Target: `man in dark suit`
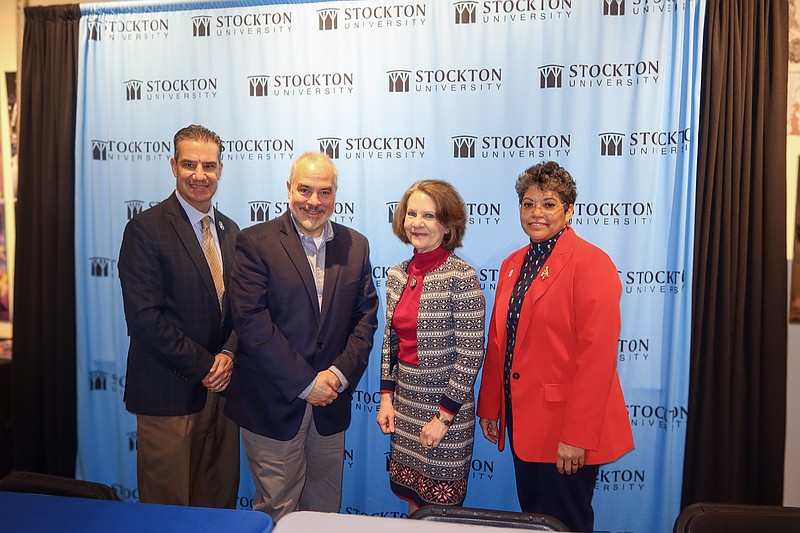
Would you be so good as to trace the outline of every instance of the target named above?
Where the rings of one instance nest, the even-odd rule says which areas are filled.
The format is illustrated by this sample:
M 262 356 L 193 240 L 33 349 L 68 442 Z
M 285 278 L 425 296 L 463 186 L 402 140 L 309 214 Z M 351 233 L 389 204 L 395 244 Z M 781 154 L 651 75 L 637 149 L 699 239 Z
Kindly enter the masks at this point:
M 269 513 L 275 521 L 294 510 L 340 511 L 345 430 L 350 424 L 352 394 L 367 365 L 377 321 L 378 298 L 372 280 L 367 239 L 358 232 L 329 221 L 334 209 L 338 175 L 333 160 L 320 152 L 305 152 L 292 163 L 288 184 L 289 210 L 282 216 L 239 232 L 230 289 L 232 310 L 239 341 L 236 364 L 228 393 L 227 414 L 242 427 L 242 439 L 256 490 L 253 508 Z
M 236 343 L 226 293 L 238 225 L 211 206 L 222 171 L 222 140 L 204 126 L 193 125 L 176 132 L 171 167 L 176 180 L 176 191 L 161 203 L 134 217 L 126 226 L 120 251 L 119 270 L 130 343 L 124 400 L 128 410 L 137 416 L 137 469 L 139 500 L 145 503 L 235 508 L 238 488 L 239 456 L 238 427 L 223 414 L 224 400 L 220 393 L 229 385 Z

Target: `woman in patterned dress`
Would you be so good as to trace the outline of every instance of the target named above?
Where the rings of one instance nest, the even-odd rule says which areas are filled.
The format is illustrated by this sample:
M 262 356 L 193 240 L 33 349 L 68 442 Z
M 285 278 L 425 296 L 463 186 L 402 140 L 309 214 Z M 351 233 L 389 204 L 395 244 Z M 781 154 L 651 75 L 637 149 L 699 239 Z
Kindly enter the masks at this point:
M 452 185 L 442 180 L 421 180 L 407 190 L 397 206 L 392 229 L 400 240 L 415 247 L 413 257 L 391 267 L 386 282 L 386 325 L 383 342 L 381 372 L 381 401 L 377 422 L 384 434 L 391 433 L 390 484 L 395 495 L 409 502 L 409 514 L 427 504 L 461 505 L 464 501 L 472 453 L 475 427 L 474 381 L 483 361 L 485 300 L 474 269 L 451 251 L 461 245 L 466 228 L 466 211 L 464 201 Z

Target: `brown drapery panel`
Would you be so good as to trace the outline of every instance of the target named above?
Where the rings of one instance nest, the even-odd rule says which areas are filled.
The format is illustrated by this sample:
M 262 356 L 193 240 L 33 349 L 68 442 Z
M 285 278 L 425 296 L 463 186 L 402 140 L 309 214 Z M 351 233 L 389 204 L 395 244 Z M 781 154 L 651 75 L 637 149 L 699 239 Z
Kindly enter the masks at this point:
M 786 0 L 708 0 L 705 27 L 698 167 L 689 412 L 684 472 L 683 505 L 702 501 L 782 505 L 786 399 L 787 278 L 786 267 L 786 171 L 785 167 L 788 42 L 788 5 Z
M 78 5 L 26 9 L 22 60 L 18 198 L 16 212 L 17 239 L 15 289 L 14 338 L 13 433 L 14 469 L 70 476 L 74 475 L 77 444 L 76 429 L 76 358 L 74 240 L 74 182 L 75 116 L 77 91 L 78 27 L 80 12 Z

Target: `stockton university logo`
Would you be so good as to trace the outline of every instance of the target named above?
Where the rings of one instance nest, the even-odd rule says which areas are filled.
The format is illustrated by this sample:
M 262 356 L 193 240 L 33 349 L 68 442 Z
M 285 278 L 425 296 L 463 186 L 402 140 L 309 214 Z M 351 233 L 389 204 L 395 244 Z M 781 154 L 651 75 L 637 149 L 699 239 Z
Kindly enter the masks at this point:
M 196 16 L 191 18 L 192 24 L 192 37 L 209 37 L 211 34 L 210 25 L 211 27 L 211 20 L 212 20 L 210 16 Z
M 326 154 L 332 159 L 339 159 L 340 155 L 340 146 L 341 138 L 318 138 L 319 146 L 319 151 Z
M 387 205 L 388 223 L 390 224 L 394 223 L 393 222 L 398 203 L 397 201 L 392 201 L 394 202 L 387 202 L 386 207 Z
M 217 98 L 217 78 L 207 77 L 209 78 L 175 78 L 143 80 L 135 79 L 125 80 L 126 101 L 157 100 L 166 100 L 170 101 L 181 100 L 192 100 Z
M 319 151 L 326 154 L 333 159 L 405 159 L 424 158 L 426 138 L 421 136 L 372 135 L 374 136 L 347 137 L 343 139 L 335 137 L 322 137 L 317 139 L 319 146 Z
M 106 141 L 92 140 L 92 159 L 105 161 L 108 157 L 108 142 Z
M 343 453 L 344 457 L 344 463 L 348 468 L 352 469 L 355 462 L 356 462 L 355 457 L 355 453 L 353 449 L 344 449 Z
M 382 288 L 386 286 L 385 284 L 388 274 L 390 267 L 381 265 L 374 265 L 372 268 L 372 278 L 376 288 Z
M 89 19 L 87 22 L 87 36 L 89 40 L 96 41 L 102 41 L 102 34 L 104 27 L 103 22 L 93 19 Z
M 499 277 L 499 269 L 495 268 L 480 268 L 477 273 L 480 284 L 482 290 L 486 291 L 488 290 L 495 291 Z
M 294 140 L 289 138 L 247 138 L 243 139 L 223 140 L 223 145 L 224 149 L 222 155 L 223 161 L 253 161 L 290 160 L 294 149 Z
M 147 202 L 140 200 L 126 200 L 124 202 L 126 207 L 126 211 L 127 219 L 130 220 L 134 217 L 142 213 L 146 209 L 158 205 L 159 201 L 151 201 Z
M 389 87 L 389 93 L 406 93 L 410 92 L 409 83 L 411 74 L 411 70 L 390 70 L 392 71 L 387 71 Z
M 137 450 L 138 444 L 138 432 L 136 431 L 126 433 L 128 444 L 128 451 L 132 452 Z
M 477 1 L 457 1 L 453 3 L 455 24 L 476 24 L 476 18 L 478 3 Z
M 646 471 L 639 469 L 634 470 L 630 469 L 608 470 L 601 468 L 595 481 L 595 491 L 606 492 L 637 491 L 635 492 L 644 491 L 646 480 Z
M 650 355 L 650 338 L 632 338 L 624 339 L 620 338 L 618 341 L 618 362 L 643 361 L 647 361 Z
M 453 158 L 475 158 L 475 150 L 477 138 L 476 136 L 452 136 L 453 144 Z
M 639 404 L 630 404 L 626 406 L 630 421 L 631 427 L 642 427 L 657 430 L 665 430 L 663 431 L 684 429 L 688 418 L 688 410 L 685 406 L 679 405 L 667 406 L 661 405 Z
M 107 385 L 108 373 L 103 371 L 89 371 L 89 391 L 102 390 L 107 390 Z
M 550 64 L 538 67 L 539 72 L 540 84 L 540 89 L 553 88 L 562 88 L 562 83 L 563 65 Z
M 623 142 L 627 137 L 627 155 L 634 156 L 669 156 L 687 152 L 691 146 L 692 136 L 691 127 L 671 130 L 648 130 L 632 132 L 628 134 L 621 132 L 603 132 L 598 134 L 600 141 L 600 156 L 623 156 Z
M 249 201 L 250 213 L 250 221 L 255 223 L 262 222 L 269 220 L 270 216 L 270 207 L 271 203 L 268 201 Z
M 127 214 L 127 219 L 130 220 L 135 216 L 139 214 L 143 211 L 144 206 L 144 202 L 140 200 L 129 200 L 125 202 L 126 206 Z
M 331 8 L 317 10 L 319 30 L 321 31 L 336 30 L 338 27 L 338 15 L 339 9 Z
M 615 227 L 638 226 L 652 224 L 655 210 L 652 202 L 631 200 L 630 201 L 618 202 L 599 202 L 595 201 L 585 202 L 576 202 L 574 206 L 574 214 L 572 218 L 572 224 L 576 226 L 598 226 Z
M 597 135 L 600 139 L 600 156 L 623 156 L 623 141 L 625 137 L 625 133 L 615 132 L 604 132 Z
M 141 80 L 132 79 L 124 82 L 126 93 L 126 101 L 130 101 L 134 100 L 138 101 L 142 100 L 142 89 L 143 81 Z
M 625 0 L 601 0 L 603 3 L 603 16 L 625 16 Z
M 265 75 L 248 76 L 249 90 L 249 96 L 254 97 L 264 97 L 268 96 L 269 86 L 269 76 Z
M 685 289 L 685 270 L 681 269 L 674 270 L 649 270 L 627 271 L 618 271 L 623 285 L 624 294 L 639 294 L 674 295 L 682 293 Z M 641 212 L 642 208 L 641 206 L 638 211 Z
M 114 161 L 129 162 L 142 161 L 169 160 L 172 152 L 172 141 L 143 141 L 120 139 L 101 140 L 93 139 L 90 146 L 91 150 L 91 159 L 98 161 Z
M 90 276 L 95 277 L 102 277 L 107 278 L 113 276 L 115 265 L 115 261 L 112 259 L 104 257 L 89 257 L 90 267 Z

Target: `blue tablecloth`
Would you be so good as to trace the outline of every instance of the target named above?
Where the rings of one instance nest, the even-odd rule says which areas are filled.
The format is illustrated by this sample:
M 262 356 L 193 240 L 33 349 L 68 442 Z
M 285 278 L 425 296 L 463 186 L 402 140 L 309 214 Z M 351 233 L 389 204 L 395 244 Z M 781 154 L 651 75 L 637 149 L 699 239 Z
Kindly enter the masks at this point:
M 134 503 L 9 492 L 0 492 L 0 531 L 17 532 L 29 531 L 56 532 L 149 532 L 160 531 L 196 533 L 206 531 L 217 533 L 231 531 L 246 533 L 269 533 L 274 525 L 268 514 L 252 511 L 200 508 Z

